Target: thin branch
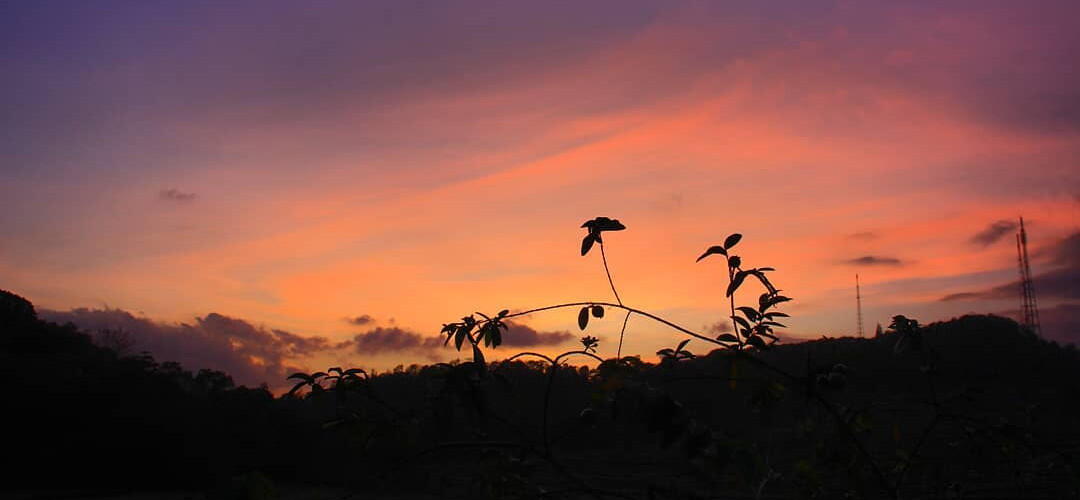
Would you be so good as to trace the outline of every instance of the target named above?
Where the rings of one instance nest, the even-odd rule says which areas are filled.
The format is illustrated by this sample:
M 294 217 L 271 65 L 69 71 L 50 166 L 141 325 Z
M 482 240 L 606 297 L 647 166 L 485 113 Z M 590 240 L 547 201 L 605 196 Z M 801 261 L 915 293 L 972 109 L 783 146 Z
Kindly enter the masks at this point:
M 615 303 L 591 301 L 583 301 L 579 302 L 565 303 L 531 309 L 509 314 L 504 319 L 528 315 L 534 313 L 550 310 L 574 307 L 591 306 L 600 306 L 620 309 L 635 314 L 647 317 L 685 334 L 713 344 L 728 348 L 728 345 L 715 339 L 708 337 L 665 319 L 642 310 Z M 487 321 L 482 319 L 478 324 Z
M 632 313 L 631 311 L 627 311 L 620 333 L 619 341 L 616 358 L 621 360 L 621 350 L 623 345 L 623 341 L 627 324 L 629 318 Z
M 543 359 L 549 363 L 556 363 L 553 359 L 543 354 L 534 352 L 521 352 L 502 360 L 502 363 L 508 363 L 517 359 L 521 357 L 527 356 L 531 356 L 538 357 Z
M 590 352 L 582 350 L 572 351 L 565 352 L 559 355 L 554 359 L 553 364 L 556 364 L 564 358 L 573 355 L 581 355 L 590 357 L 602 363 L 604 360 L 598 356 Z
M 619 305 L 621 306 L 622 302 L 616 289 L 613 282 L 606 258 L 606 254 L 604 249 L 605 245 L 601 241 L 599 244 L 601 252 L 603 265 L 611 288 Z

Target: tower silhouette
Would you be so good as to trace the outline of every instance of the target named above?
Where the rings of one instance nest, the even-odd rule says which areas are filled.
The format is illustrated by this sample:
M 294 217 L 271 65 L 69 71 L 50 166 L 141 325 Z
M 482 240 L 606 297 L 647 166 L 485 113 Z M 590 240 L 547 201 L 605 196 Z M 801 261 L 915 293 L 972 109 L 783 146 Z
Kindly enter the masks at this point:
M 1019 231 L 1016 235 L 1021 294 L 1021 313 L 1023 325 L 1032 332 L 1041 336 L 1041 330 L 1038 307 L 1032 280 L 1027 248 L 1027 237 L 1022 216 L 1020 218 Z
M 860 338 L 864 337 L 863 320 L 862 310 L 861 305 L 861 292 L 859 282 L 859 278 L 858 274 L 855 275 L 856 287 L 857 311 L 857 336 Z

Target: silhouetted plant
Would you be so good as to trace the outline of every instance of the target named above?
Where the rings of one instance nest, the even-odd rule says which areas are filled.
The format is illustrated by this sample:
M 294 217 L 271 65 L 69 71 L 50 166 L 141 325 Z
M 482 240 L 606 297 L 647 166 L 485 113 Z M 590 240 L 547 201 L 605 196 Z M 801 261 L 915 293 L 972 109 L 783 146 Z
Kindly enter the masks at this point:
M 674 349 L 670 348 L 662 349 L 656 352 L 663 362 L 673 363 L 685 360 L 693 359 L 696 357 L 691 353 L 683 348 L 692 340 L 690 339 L 683 339 Z
M 459 351 L 468 344 L 472 355 L 467 362 L 437 364 L 444 391 L 472 410 L 479 423 L 473 430 L 476 440 L 444 441 L 427 450 L 473 448 L 490 452 L 508 482 L 485 476 L 479 480 L 509 496 L 509 487 L 544 490 L 520 465 L 533 456 L 573 486 L 566 489 L 596 497 L 625 495 L 598 487 L 561 462 L 560 444 L 589 439 L 594 433 L 610 434 L 633 424 L 656 436 L 661 450 L 678 450 L 695 473 L 719 484 L 729 484 L 734 471 L 736 482 L 757 498 L 764 497 L 766 488 L 783 481 L 812 499 L 838 494 L 856 497 L 875 497 L 874 492 L 899 500 L 911 489 L 910 479 L 932 442 L 932 436 L 947 424 L 960 426 L 972 442 L 995 441 L 1005 454 L 1033 447 L 1012 424 L 995 425 L 962 415 L 957 406 L 965 401 L 963 392 L 944 398 L 936 384 L 937 353 L 927 346 L 925 329 L 914 319 L 895 315 L 888 336 L 896 337 L 889 355 L 898 359 L 908 351 L 917 352 L 929 397 L 929 421 L 916 432 L 903 431 L 894 420 L 891 427 L 892 454 L 883 454 L 873 448 L 880 445 L 881 416 L 899 410 L 879 401 L 860 402 L 852 398 L 851 387 L 861 388 L 868 375 L 834 359 L 818 364 L 806 346 L 805 371 L 788 371 L 775 361 L 786 354 L 773 348 L 781 340 L 774 329 L 786 327 L 777 320 L 789 316 L 776 308 L 789 300 L 770 280 L 771 267 L 749 267 L 732 251 L 743 237 L 733 233 L 697 257 L 698 262 L 714 255 L 723 255 L 728 279 L 723 291 L 733 331 L 707 336 L 620 300 L 606 256 L 604 233 L 627 229 L 619 220 L 600 216 L 581 224 L 587 231 L 580 248 L 583 257 L 599 245 L 604 271 L 616 302 L 592 301 L 561 303 L 512 312 L 508 308 L 491 315 L 477 312 L 442 326 L 445 343 Z M 600 358 L 598 338 L 585 334 L 580 340 L 582 348 L 551 356 L 536 352 L 518 352 L 496 363 L 487 362 L 485 350 L 500 347 L 510 319 L 563 308 L 575 310 L 577 326 L 584 332 L 611 309 L 625 312 L 615 358 Z M 487 403 L 494 388 L 514 386 L 506 374 L 523 367 L 543 374 L 541 408 L 536 432 L 508 420 Z M 656 351 L 665 374 L 659 380 L 639 358 L 620 355 L 628 321 L 631 315 L 648 318 L 686 336 L 673 347 Z M 717 425 L 701 418 L 675 395 L 677 384 L 724 381 L 725 397 L 745 395 L 744 417 L 738 406 L 723 408 L 730 421 Z M 331 389 L 371 389 L 365 372 L 352 372 L 354 383 L 344 383 L 350 371 L 335 369 L 327 373 L 295 374 L 292 394 L 307 386 L 313 396 Z M 564 422 L 553 421 L 553 394 L 560 375 L 566 380 L 578 380 L 594 390 L 591 401 Z M 772 445 L 774 433 L 787 432 L 808 441 L 813 454 L 778 467 Z M 775 429 L 772 422 L 778 411 L 797 412 L 802 404 L 803 417 L 793 419 L 792 430 Z M 564 361 L 578 355 L 599 362 L 595 369 L 570 369 Z M 491 440 L 491 420 L 518 434 L 516 439 Z M 685 349 L 693 338 L 718 348 L 707 355 L 697 356 Z M 740 305 L 748 279 L 762 286 L 753 304 Z M 726 374 L 702 372 L 700 366 L 725 366 Z M 916 436 L 909 448 L 898 447 L 905 434 Z M 793 388 L 802 393 L 801 403 L 786 398 Z M 764 441 L 745 437 L 745 432 L 758 432 Z M 438 421 L 450 425 L 455 418 L 446 415 Z M 849 485 L 834 484 L 845 476 Z

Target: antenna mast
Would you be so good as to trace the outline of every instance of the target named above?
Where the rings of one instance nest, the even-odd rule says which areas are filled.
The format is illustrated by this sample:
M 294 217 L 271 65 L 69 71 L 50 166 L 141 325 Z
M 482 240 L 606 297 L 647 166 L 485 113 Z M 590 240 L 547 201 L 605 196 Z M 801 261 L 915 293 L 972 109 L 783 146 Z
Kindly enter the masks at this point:
M 863 320 L 862 310 L 861 305 L 861 292 L 859 282 L 859 278 L 858 274 L 855 275 L 856 287 L 857 311 L 857 336 L 860 338 L 864 337 Z
M 1037 302 L 1034 290 L 1027 250 L 1027 238 L 1022 216 L 1020 218 L 1019 231 L 1016 236 L 1021 294 L 1022 301 L 1021 306 L 1021 314 L 1024 326 L 1037 335 L 1041 336 L 1041 329 Z

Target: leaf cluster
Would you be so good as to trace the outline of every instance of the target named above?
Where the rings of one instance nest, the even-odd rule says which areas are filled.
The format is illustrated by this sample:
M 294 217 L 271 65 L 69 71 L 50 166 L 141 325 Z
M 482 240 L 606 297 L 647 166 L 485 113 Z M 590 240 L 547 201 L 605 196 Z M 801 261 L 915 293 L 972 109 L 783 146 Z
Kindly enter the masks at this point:
M 724 295 L 731 301 L 732 313 L 731 319 L 734 323 L 737 335 L 732 333 L 721 333 L 716 340 L 733 344 L 739 348 L 748 345 L 764 350 L 779 340 L 773 328 L 785 328 L 784 324 L 775 321 L 776 318 L 790 317 L 786 313 L 771 310 L 778 305 L 793 299 L 780 294 L 781 290 L 777 289 L 765 274 L 776 270 L 771 267 L 764 267 L 743 269 L 741 256 L 730 254 L 731 249 L 741 241 L 742 235 L 737 232 L 728 236 L 722 245 L 713 245 L 697 258 L 698 262 L 712 255 L 723 255 L 728 269 L 729 282 Z M 747 277 L 753 277 L 759 281 L 766 291 L 759 296 L 757 307 L 745 306 L 735 307 L 734 296 L 744 283 Z
M 618 219 L 613 219 L 606 217 L 597 217 L 584 223 L 580 226 L 587 229 L 587 235 L 582 239 L 581 250 L 581 255 L 585 256 L 595 243 L 603 243 L 601 233 L 608 231 L 618 231 L 625 230 L 626 226 L 621 223 Z

